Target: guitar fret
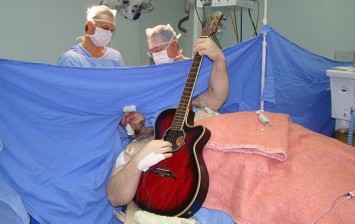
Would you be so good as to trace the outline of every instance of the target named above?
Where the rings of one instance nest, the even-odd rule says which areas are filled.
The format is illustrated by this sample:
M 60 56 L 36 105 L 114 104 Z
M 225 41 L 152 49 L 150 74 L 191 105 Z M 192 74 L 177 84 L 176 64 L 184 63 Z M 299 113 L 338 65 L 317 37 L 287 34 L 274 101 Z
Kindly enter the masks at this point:
M 184 119 L 184 117 L 183 113 L 179 113 L 181 114 L 176 115 L 176 119 L 178 120 L 181 119 L 179 120 Z
M 179 105 L 175 113 L 175 114 L 172 125 L 170 126 L 176 130 L 182 130 L 183 126 L 188 114 L 187 115 L 188 110 L 187 109 L 192 97 L 193 92 L 197 77 L 201 64 L 202 59 L 203 57 L 199 55 L 195 55 L 189 74 L 186 81 Z
M 181 98 L 182 103 L 186 102 L 187 105 L 188 103 L 190 103 L 185 101 L 190 101 L 191 96 L 190 98 L 190 96 L 185 96 L 187 97 Z

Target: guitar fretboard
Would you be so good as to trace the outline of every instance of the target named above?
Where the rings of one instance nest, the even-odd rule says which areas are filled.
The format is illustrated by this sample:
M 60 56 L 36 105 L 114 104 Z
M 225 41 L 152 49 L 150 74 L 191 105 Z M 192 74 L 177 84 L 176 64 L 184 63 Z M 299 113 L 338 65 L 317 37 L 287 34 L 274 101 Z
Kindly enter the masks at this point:
M 197 55 L 195 55 L 192 64 L 190 68 L 190 71 L 180 100 L 179 105 L 176 111 L 171 128 L 173 130 L 179 131 L 183 129 L 184 122 L 187 118 L 188 114 L 188 107 L 190 104 L 192 97 L 192 93 L 193 93 L 197 78 L 200 69 L 203 56 Z

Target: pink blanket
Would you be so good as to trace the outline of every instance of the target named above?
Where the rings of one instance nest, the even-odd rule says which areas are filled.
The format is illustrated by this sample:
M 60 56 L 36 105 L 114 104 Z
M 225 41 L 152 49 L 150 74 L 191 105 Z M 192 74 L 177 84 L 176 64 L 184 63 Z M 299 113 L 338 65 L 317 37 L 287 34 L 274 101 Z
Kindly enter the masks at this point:
M 257 119 L 257 114 L 249 112 L 247 113 L 233 113 L 216 116 L 196 122 L 196 124 L 202 124 L 213 132 L 205 148 L 228 152 L 234 152 L 253 153 L 267 156 L 282 161 L 287 160 L 287 155 L 289 124 L 289 116 L 284 114 L 267 114 L 267 118 L 270 120 L 270 124 L 266 126 Z
M 255 112 L 239 112 L 203 119 L 196 123 L 203 125 L 211 130 L 212 136 L 204 151 L 204 157 L 209 172 L 210 182 L 208 194 L 204 203 L 205 207 L 222 210 L 231 215 L 238 224 L 291 223 L 313 223 L 319 217 L 330 209 L 335 199 L 348 192 L 355 191 L 355 148 L 347 145 L 337 140 L 311 131 L 291 122 L 286 114 L 265 113 L 270 120 L 270 126 L 264 126 L 257 118 Z M 333 212 L 322 219 L 319 223 L 355 223 L 355 198 L 351 198 L 341 205 Z

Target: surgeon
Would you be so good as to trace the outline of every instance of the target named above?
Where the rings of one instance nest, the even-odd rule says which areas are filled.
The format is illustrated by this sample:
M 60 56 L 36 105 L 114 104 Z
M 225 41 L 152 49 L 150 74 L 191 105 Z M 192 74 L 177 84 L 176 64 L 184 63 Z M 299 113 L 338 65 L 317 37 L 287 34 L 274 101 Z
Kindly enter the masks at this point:
M 194 107 L 203 108 L 207 107 L 212 110 L 217 111 L 225 101 L 229 92 L 229 81 L 225 57 L 222 50 L 218 47 L 214 41 L 207 37 L 196 39 L 192 51 L 194 55 L 199 54 L 199 55 L 208 57 L 213 63 L 212 69 L 208 85 L 208 90 L 192 101 Z M 179 35 L 177 35 L 171 26 L 168 24 L 166 25 L 158 25 L 152 28 L 146 29 L 147 42 L 149 50 L 149 54 L 152 58 L 155 64 L 161 64 L 188 59 L 188 57 L 184 56 L 178 42 Z
M 58 61 L 59 65 L 79 67 L 124 67 L 124 62 L 121 56 L 120 52 L 108 46 L 111 41 L 112 34 L 116 28 L 116 24 L 115 20 L 116 10 L 113 10 L 103 5 L 88 7 L 87 14 L 87 20 L 85 26 L 85 35 L 81 37 L 81 42 L 73 47 L 62 55 L 61 56 Z

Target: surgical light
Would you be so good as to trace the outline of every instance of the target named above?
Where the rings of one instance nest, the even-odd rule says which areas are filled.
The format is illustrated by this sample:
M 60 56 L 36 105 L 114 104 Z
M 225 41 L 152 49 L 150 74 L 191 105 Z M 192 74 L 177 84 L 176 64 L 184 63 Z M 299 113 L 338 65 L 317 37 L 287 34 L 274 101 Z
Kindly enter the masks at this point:
M 149 11 L 153 10 L 154 7 L 153 0 L 105 0 L 100 2 L 100 5 L 105 5 L 111 8 L 116 10 L 123 16 L 127 19 L 131 20 L 135 20 L 139 19 L 142 12 L 145 11 Z

